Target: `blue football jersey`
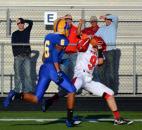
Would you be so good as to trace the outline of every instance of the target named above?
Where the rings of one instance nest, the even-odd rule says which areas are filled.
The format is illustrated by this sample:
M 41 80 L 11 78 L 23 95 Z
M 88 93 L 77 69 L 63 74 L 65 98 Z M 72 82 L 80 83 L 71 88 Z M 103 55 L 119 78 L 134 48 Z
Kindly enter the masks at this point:
M 44 94 L 46 90 L 46 88 L 47 90 L 51 81 L 55 82 L 60 87 L 63 89 L 64 89 L 69 93 L 77 92 L 76 91 L 76 89 L 64 72 L 61 71 L 63 80 L 60 83 L 57 71 L 53 63 L 58 62 L 60 63 L 62 56 L 64 53 L 64 51 L 63 50 L 59 50 L 54 47 L 57 45 L 61 45 L 65 46 L 69 43 L 67 38 L 64 35 L 51 33 L 45 37 L 44 45 L 45 45 L 44 49 L 45 53 L 44 58 L 45 56 L 44 64 L 40 67 L 39 76 L 38 85 L 37 83 L 35 94 L 39 102 L 40 102 L 43 97 Z
M 60 61 L 62 56 L 64 52 L 65 51 L 57 51 L 57 49 L 55 49 L 55 46 L 58 45 L 67 46 L 69 43 L 68 39 L 63 35 L 61 34 L 49 33 L 51 34 L 46 35 L 44 42 L 44 52 L 45 50 L 44 59 L 45 57 L 44 63 L 53 62 L 58 62 Z

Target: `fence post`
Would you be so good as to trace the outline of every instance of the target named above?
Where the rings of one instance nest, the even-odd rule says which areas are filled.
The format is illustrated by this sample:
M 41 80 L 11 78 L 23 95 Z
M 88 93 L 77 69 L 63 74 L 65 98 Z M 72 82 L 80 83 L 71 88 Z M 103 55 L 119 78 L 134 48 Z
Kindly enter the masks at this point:
M 11 25 L 10 12 L 8 8 L 7 11 L 6 15 L 7 19 L 5 20 L 7 20 L 6 33 L 6 37 L 9 37 L 11 34 Z
M 136 93 L 136 44 L 134 42 L 133 47 L 133 95 L 137 94 Z
M 4 44 L 1 44 L 1 96 L 3 96 L 4 88 Z

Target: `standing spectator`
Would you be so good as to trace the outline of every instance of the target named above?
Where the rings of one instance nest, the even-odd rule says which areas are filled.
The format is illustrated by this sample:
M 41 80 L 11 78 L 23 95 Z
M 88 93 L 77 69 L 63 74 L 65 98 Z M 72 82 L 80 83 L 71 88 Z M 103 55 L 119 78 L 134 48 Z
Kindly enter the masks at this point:
M 118 90 L 118 84 L 119 86 L 118 79 L 118 72 L 120 56 L 120 50 L 118 49 L 116 49 L 116 39 L 118 24 L 118 17 L 110 14 L 107 14 L 103 16 L 100 16 L 100 19 L 103 19 L 105 21 L 105 25 L 99 28 L 99 29 L 95 34 L 96 36 L 100 36 L 105 42 L 107 44 L 106 51 L 107 52 L 104 52 L 105 59 L 105 63 L 100 67 L 98 71 L 99 71 L 100 77 L 101 82 L 105 84 L 105 85 L 111 87 L 116 93 Z M 114 89 L 113 87 L 114 85 Z
M 93 35 L 98 31 L 99 27 L 98 24 L 98 20 L 96 16 L 91 16 L 90 18 L 90 22 L 91 26 L 87 27 L 82 30 L 81 29 L 82 25 L 84 22 L 84 20 L 80 20 L 79 26 L 78 29 L 79 27 L 78 31 L 78 35 L 84 35 L 84 34 L 88 36 L 86 37 L 91 36 L 91 38 L 95 36 Z M 101 45 L 103 49 L 104 52 L 106 49 L 106 44 L 103 42 Z
M 77 42 L 79 41 L 78 32 L 78 27 L 73 24 L 73 19 L 71 15 L 69 14 L 65 15 L 64 17 L 69 26 L 69 33 L 68 37 L 67 37 L 69 41 L 69 45 L 67 46 L 65 51 L 66 53 L 63 57 L 63 59 L 65 59 L 64 65 L 63 64 L 62 68 L 67 75 L 68 75 L 69 79 L 72 79 L 73 75 L 74 68 L 77 55 L 76 53 L 77 51 Z M 67 62 L 68 67 L 65 66 L 66 64 Z
M 95 32 L 96 33 L 98 31 L 99 27 L 97 23 L 97 21 L 98 21 L 96 16 L 91 16 L 90 18 L 90 22 L 91 26 L 84 28 L 81 32 L 85 34 L 93 36 Z
M 18 28 L 19 29 L 12 33 L 12 49 L 14 57 L 14 69 L 15 75 L 14 79 L 15 83 L 15 88 L 9 92 L 8 96 L 4 101 L 4 107 L 8 107 L 8 106 L 12 100 L 12 97 L 17 96 L 21 93 L 19 92 L 33 92 L 32 84 L 31 69 L 31 48 L 29 43 L 30 39 L 30 33 L 33 25 L 33 21 L 29 20 L 25 20 L 22 18 L 18 18 L 18 20 L 16 21 Z M 29 24 L 28 25 L 25 29 L 25 23 Z

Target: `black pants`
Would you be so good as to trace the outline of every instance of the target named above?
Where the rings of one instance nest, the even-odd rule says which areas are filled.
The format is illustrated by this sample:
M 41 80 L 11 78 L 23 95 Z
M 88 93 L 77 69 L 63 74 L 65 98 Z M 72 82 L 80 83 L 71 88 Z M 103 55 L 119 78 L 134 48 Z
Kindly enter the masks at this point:
M 106 85 L 106 86 L 110 88 L 116 93 L 118 92 L 119 82 L 119 65 L 121 53 L 120 49 L 114 49 L 116 50 L 112 50 L 104 52 L 105 60 L 103 65 L 99 66 L 97 66 L 94 72 L 94 79 L 95 79 Z

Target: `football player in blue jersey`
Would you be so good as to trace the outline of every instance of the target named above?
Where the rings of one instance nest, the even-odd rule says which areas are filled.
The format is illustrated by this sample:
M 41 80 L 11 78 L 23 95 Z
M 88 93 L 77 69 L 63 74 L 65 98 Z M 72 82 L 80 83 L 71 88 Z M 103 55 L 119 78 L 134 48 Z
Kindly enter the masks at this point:
M 67 91 L 68 95 L 67 96 L 67 117 L 66 124 L 68 127 L 72 127 L 74 124 L 73 116 L 73 112 L 75 96 L 76 89 L 69 79 L 61 69 L 60 66 L 60 62 L 62 62 L 62 55 L 64 54 L 64 50 L 68 44 L 69 42 L 67 38 L 65 37 L 67 36 L 69 31 L 69 27 L 65 20 L 66 19 L 61 18 L 59 19 L 57 19 L 54 23 L 54 32 L 56 33 L 50 33 L 45 37 L 44 44 L 43 62 L 43 66 L 42 64 L 39 71 L 39 77 L 38 82 L 36 88 L 35 94 L 29 93 L 23 93 L 22 98 L 25 101 L 37 104 L 38 103 L 42 100 L 43 97 L 45 92 L 48 88 L 51 81 L 55 82 L 58 86 Z
M 57 32 L 48 34 L 45 38 L 44 44 L 43 65 L 40 67 L 38 84 L 37 85 L 35 94 L 28 93 L 24 93 L 22 97 L 23 100 L 33 103 L 37 103 L 41 101 L 44 95 L 44 94 L 48 87 L 51 81 L 55 82 L 58 86 L 62 88 L 68 92 L 67 99 L 67 117 L 66 124 L 68 127 L 72 127 L 74 124 L 73 115 L 73 111 L 75 95 L 76 89 L 69 79 L 61 69 L 60 66 L 61 61 L 62 63 L 62 55 L 64 54 L 64 50 L 68 44 L 69 42 L 67 38 L 66 37 L 68 34 L 68 25 L 65 20 L 66 19 L 57 19 L 54 23 L 54 32 Z

